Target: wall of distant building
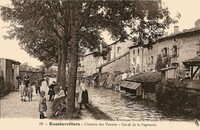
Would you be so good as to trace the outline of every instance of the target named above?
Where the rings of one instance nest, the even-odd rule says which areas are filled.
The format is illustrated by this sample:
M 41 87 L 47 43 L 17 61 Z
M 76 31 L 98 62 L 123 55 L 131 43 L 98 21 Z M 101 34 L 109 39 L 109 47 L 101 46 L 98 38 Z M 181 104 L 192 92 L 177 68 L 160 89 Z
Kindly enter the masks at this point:
M 16 90 L 18 87 L 18 82 L 16 78 L 19 74 L 19 65 L 20 63 L 16 61 L 13 60 L 0 58 L 0 75 L 1 79 L 0 84 L 4 86 L 3 87 L 1 86 L 0 88 L 1 94 L 4 93 L 8 92 L 12 90 Z
M 178 69 L 183 70 L 185 69 L 185 67 L 182 62 L 189 59 L 196 57 L 197 57 L 197 52 L 199 48 L 200 38 L 200 34 L 198 33 L 190 33 L 186 35 L 184 35 L 184 34 L 180 36 L 174 36 L 169 38 L 165 40 L 162 40 L 162 39 L 157 43 L 158 45 L 158 54 L 159 54 L 163 57 L 170 56 L 171 58 L 171 63 L 177 63 L 178 65 Z
M 81 66 L 79 70 L 82 71 L 84 71 L 83 77 L 91 76 L 92 75 L 98 72 L 97 66 L 98 67 L 104 63 L 106 61 L 102 58 L 104 57 L 97 57 L 99 56 L 94 57 L 93 53 L 91 53 L 86 55 L 81 59 L 80 63 L 81 65 Z
M 134 42 L 127 40 L 124 42 L 117 42 L 113 44 L 109 45 L 111 49 L 110 52 L 110 57 L 107 59 L 112 60 L 124 54 L 124 53 L 129 51 L 129 50 L 128 46 L 129 47 L 134 44 L 132 43 Z
M 117 58 L 106 65 L 102 67 L 102 73 L 106 73 L 107 72 L 111 73 L 120 72 L 122 73 L 130 71 L 129 70 L 129 62 L 130 58 L 129 57 L 129 53 L 126 53 L 125 55 L 120 58 Z

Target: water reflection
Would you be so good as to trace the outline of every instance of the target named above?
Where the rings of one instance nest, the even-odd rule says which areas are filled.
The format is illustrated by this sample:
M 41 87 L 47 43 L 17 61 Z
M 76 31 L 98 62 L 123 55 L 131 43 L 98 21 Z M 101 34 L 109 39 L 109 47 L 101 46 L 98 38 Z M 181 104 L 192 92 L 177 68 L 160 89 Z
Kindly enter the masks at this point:
M 175 115 L 170 115 L 170 114 L 160 110 L 156 107 L 154 103 L 143 100 L 142 101 L 134 100 L 132 95 L 126 95 L 120 92 L 100 87 L 99 88 L 89 87 L 88 89 L 91 102 L 96 106 L 98 106 L 100 110 L 104 111 L 110 117 L 115 120 L 120 119 L 129 119 L 133 121 L 160 121 L 164 120 L 177 121 L 185 121 L 192 120 L 187 117 L 183 117 Z

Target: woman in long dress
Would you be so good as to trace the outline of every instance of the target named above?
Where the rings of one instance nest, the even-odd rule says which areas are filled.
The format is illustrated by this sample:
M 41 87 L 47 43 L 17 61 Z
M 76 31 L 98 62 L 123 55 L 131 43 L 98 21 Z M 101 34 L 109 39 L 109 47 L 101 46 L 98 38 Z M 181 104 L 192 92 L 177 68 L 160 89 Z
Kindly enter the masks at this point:
M 89 100 L 88 97 L 88 92 L 84 83 L 84 81 L 82 81 L 80 85 L 79 95 L 78 100 L 79 105 L 80 103 L 80 109 L 85 109 L 86 105 L 89 101 L 87 100 Z

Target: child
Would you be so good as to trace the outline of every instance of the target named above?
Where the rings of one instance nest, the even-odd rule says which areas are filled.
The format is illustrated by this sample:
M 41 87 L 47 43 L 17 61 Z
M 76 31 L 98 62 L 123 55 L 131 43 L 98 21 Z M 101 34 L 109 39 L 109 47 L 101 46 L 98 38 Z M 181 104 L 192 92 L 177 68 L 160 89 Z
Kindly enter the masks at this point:
M 40 119 L 43 119 L 47 117 L 44 116 L 44 112 L 48 111 L 47 110 L 46 98 L 43 96 L 45 96 L 45 92 L 43 91 L 41 91 L 40 96 L 39 105 Z
M 31 101 L 32 101 L 33 93 L 33 89 L 29 83 L 29 87 L 27 88 L 27 92 L 28 100 Z
M 26 87 L 23 81 L 19 88 L 21 96 L 21 101 L 23 102 L 27 100 L 25 100 L 26 94 Z
M 40 89 L 41 85 L 42 85 L 40 80 L 37 78 L 35 82 L 35 91 L 38 97 L 38 95 L 39 95 L 41 90 Z

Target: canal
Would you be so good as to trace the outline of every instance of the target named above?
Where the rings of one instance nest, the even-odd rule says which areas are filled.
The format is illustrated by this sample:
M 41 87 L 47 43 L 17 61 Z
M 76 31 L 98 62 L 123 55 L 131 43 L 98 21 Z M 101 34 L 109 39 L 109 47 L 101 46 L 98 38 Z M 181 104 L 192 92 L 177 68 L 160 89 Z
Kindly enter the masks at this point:
M 123 120 L 142 121 L 190 121 L 194 119 L 190 119 L 192 118 L 182 116 L 174 115 L 170 114 L 158 109 L 154 103 L 150 101 L 143 100 L 137 101 L 139 100 L 134 100 L 132 96 L 124 96 L 127 95 L 121 92 L 108 89 L 100 87 L 97 88 L 93 87 L 88 87 L 89 95 L 89 99 L 94 106 L 99 106 L 97 107 L 109 116 L 114 120 Z

